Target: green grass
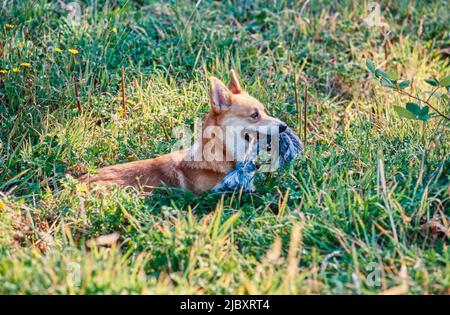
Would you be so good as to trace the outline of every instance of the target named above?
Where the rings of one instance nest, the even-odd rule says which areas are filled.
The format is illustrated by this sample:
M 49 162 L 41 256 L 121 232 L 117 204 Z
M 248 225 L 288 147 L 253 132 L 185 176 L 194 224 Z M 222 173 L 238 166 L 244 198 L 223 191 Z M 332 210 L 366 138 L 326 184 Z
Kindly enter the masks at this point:
M 447 238 L 429 227 L 431 220 L 441 228 L 449 229 L 449 156 L 448 122 L 435 117 L 426 124 L 399 118 L 392 109 L 409 99 L 390 93 L 369 76 L 364 64 L 367 57 L 415 82 L 411 91 L 431 91 L 423 80 L 431 75 L 442 77 L 449 74 L 449 15 L 446 1 L 389 1 L 389 7 L 382 3 L 382 16 L 391 28 L 390 43 L 383 46 L 383 35 L 375 28 L 370 29 L 361 20 L 367 16 L 367 1 L 312 1 L 306 5 L 295 1 L 201 1 L 197 7 L 193 1 L 154 2 L 110 1 L 108 7 L 100 0 L 95 10 L 89 1 L 81 3 L 84 14 L 80 26 L 73 25 L 56 1 L 8 2 L 0 17 L 0 69 L 8 70 L 0 79 L 0 293 L 46 294 L 145 293 L 314 293 L 369 294 L 387 292 L 418 294 L 450 294 L 450 253 Z M 256 179 L 257 192 L 240 196 L 206 193 L 199 196 L 163 188 L 145 196 L 132 191 L 116 190 L 99 197 L 75 184 L 74 176 L 110 164 L 153 157 L 169 152 L 174 140 L 165 138 L 176 127 L 184 124 L 193 127 L 194 121 L 209 110 L 208 77 L 213 74 L 227 81 L 230 68 L 236 68 L 246 89 L 265 104 L 268 112 L 300 131 L 302 126 L 296 105 L 295 88 L 302 96 L 306 81 L 309 93 L 307 140 L 303 154 L 291 167 Z M 117 245 L 110 247 L 87 247 L 87 240 L 115 232 L 121 233 Z M 120 81 L 122 65 L 125 69 L 128 116 L 120 115 L 121 100 Z M 73 77 L 78 79 L 79 98 L 84 112 L 77 111 Z M 76 56 L 67 52 L 70 47 L 80 51 Z M 62 53 L 49 51 L 50 47 L 63 49 Z M 19 67 L 22 62 L 31 62 L 31 67 Z M 449 106 L 440 110 L 449 115 Z

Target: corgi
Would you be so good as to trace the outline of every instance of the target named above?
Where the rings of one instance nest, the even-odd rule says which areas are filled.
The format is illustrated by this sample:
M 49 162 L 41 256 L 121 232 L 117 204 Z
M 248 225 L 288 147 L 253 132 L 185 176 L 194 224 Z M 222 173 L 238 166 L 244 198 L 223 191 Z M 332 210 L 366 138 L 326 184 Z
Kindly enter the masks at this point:
M 201 133 L 190 148 L 179 150 L 156 158 L 137 161 L 100 168 L 95 175 L 87 174 L 80 177 L 77 181 L 91 185 L 109 187 L 116 185 L 123 187 L 132 186 L 144 191 L 148 192 L 163 184 L 169 186 L 191 191 L 196 194 L 213 189 L 229 172 L 233 170 L 238 162 L 244 158 L 245 148 L 242 144 L 248 141 L 248 134 L 255 135 L 256 131 L 260 129 L 271 130 L 275 129 L 282 134 L 288 126 L 276 118 L 269 116 L 265 111 L 262 103 L 242 89 L 236 72 L 232 70 L 230 76 L 230 82 L 228 88 L 222 81 L 215 77 L 210 77 L 210 111 L 203 119 Z

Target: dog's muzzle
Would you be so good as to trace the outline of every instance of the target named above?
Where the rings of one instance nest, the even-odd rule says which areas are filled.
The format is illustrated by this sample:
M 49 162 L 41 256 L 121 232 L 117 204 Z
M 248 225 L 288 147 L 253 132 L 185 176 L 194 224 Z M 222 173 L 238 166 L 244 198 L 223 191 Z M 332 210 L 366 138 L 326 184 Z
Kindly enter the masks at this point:
M 300 153 L 303 147 L 301 141 L 298 136 L 294 133 L 292 129 L 288 127 L 283 128 L 283 132 L 277 133 L 278 141 L 278 145 L 279 165 L 282 166 L 291 161 Z M 268 152 L 271 152 L 273 145 L 278 146 L 272 142 L 274 135 L 269 134 L 264 136 L 266 141 L 262 141 L 261 135 L 258 134 L 257 150 L 258 154 L 262 149 Z
M 234 191 L 242 189 L 242 190 L 247 192 L 255 190 L 253 183 L 253 177 L 255 172 L 258 167 L 252 159 L 238 163 L 233 171 L 227 174 L 222 180 L 214 189 L 214 190 L 219 192 Z M 278 135 L 279 139 L 279 151 L 277 164 L 282 167 L 285 166 L 295 158 L 302 150 L 302 144 L 298 136 L 289 128 L 287 127 Z M 267 139 L 266 150 L 269 151 L 272 149 L 272 139 L 271 135 L 267 135 Z M 250 137 L 247 133 L 244 138 L 248 142 L 250 141 Z M 259 145 L 259 141 L 257 141 L 258 147 Z M 259 152 L 259 147 L 257 151 Z

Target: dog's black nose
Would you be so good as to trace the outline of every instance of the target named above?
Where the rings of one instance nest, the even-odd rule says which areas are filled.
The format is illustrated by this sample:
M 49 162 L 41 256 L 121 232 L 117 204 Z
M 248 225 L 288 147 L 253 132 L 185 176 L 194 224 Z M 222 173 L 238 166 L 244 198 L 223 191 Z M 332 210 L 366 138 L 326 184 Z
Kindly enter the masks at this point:
M 279 125 L 279 131 L 280 133 L 284 132 L 287 128 L 287 125 L 283 123 Z

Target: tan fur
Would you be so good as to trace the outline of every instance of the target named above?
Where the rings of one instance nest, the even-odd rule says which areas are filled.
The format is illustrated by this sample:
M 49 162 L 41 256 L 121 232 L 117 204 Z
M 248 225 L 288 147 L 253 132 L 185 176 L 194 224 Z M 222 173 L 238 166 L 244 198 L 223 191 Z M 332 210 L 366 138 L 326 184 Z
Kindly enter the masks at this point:
M 219 154 L 225 154 L 228 149 L 225 145 L 222 152 L 214 152 L 213 159 L 208 161 L 203 159 L 199 161 L 189 158 L 194 152 L 195 148 L 182 150 L 159 157 L 100 168 L 97 174 L 93 175 L 86 174 L 79 178 L 79 182 L 109 187 L 116 185 L 124 187 L 132 186 L 149 191 L 162 184 L 173 187 L 177 187 L 198 193 L 209 190 L 216 186 L 225 175 L 235 167 L 236 161 L 224 161 L 219 158 Z M 228 88 L 217 78 L 211 76 L 210 83 L 211 111 L 203 121 L 203 129 L 212 126 L 217 126 L 224 129 L 228 126 L 242 126 L 246 127 L 257 126 L 277 126 L 281 122 L 277 119 L 269 116 L 265 113 L 263 104 L 242 90 L 235 72 L 231 71 L 231 82 Z M 211 139 L 201 138 L 197 144 L 205 145 Z M 258 118 L 254 119 L 250 117 L 256 110 L 259 114 Z M 198 153 L 202 155 L 201 148 Z

